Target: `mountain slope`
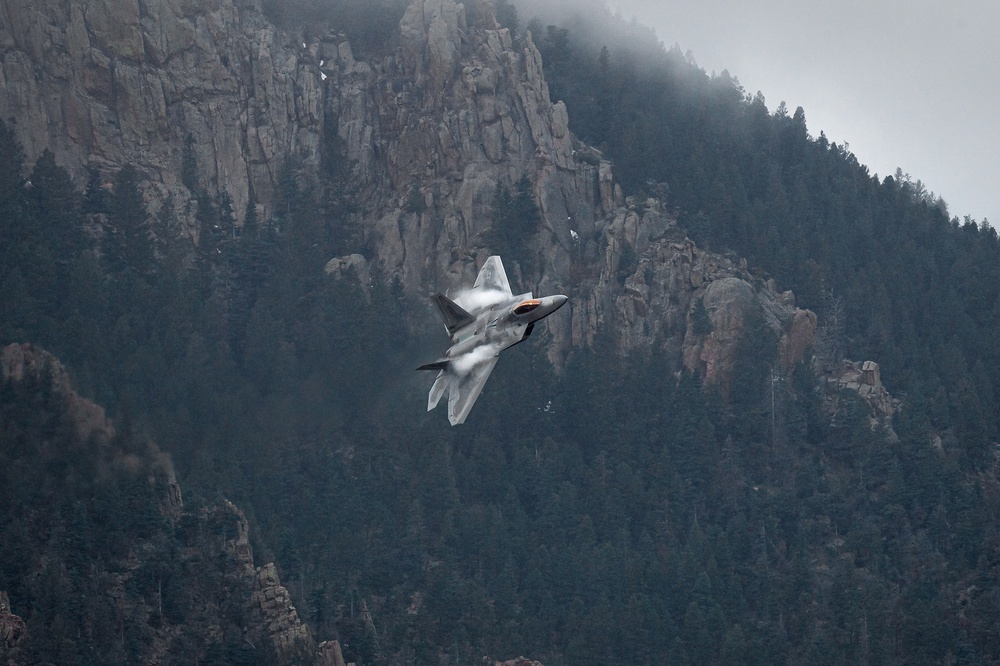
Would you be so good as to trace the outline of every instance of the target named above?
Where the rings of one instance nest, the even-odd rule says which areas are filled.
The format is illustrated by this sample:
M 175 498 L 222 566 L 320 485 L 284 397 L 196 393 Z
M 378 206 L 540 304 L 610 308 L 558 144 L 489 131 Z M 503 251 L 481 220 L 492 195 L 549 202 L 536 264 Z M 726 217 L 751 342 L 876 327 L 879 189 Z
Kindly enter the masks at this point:
M 99 407 L 77 395 L 60 363 L 47 352 L 28 345 L 7 345 L 0 350 L 0 411 L 4 425 L 1 445 L 3 478 L 2 549 L 5 554 L 0 580 L 7 611 L 22 615 L 20 630 L 4 636 L 9 663 L 86 661 L 92 663 L 166 663 L 225 659 L 225 663 L 290 663 L 296 659 L 311 661 L 315 647 L 271 565 L 255 568 L 244 514 L 229 501 L 197 510 L 185 510 L 170 461 L 154 444 L 131 432 L 118 432 Z M 6 623 L 17 628 L 16 616 Z
M 244 212 L 217 193 L 200 156 L 180 169 L 173 197 L 157 195 L 134 169 L 108 165 L 109 188 L 77 189 L 52 154 L 21 160 L 18 126 L 0 126 L 0 231 L 18 242 L 0 244 L 0 339 L 51 343 L 85 388 L 133 430 L 148 430 L 175 461 L 187 495 L 213 507 L 220 493 L 243 507 L 259 555 L 280 565 L 287 591 L 318 639 L 338 639 L 346 658 L 364 664 L 479 662 L 483 655 L 531 654 L 549 663 L 763 663 L 996 661 L 997 463 L 990 411 L 994 346 L 982 343 L 991 315 L 993 245 L 987 230 L 952 224 L 905 183 L 875 183 L 846 151 L 809 138 L 802 114 L 771 114 L 730 80 L 713 80 L 665 52 L 670 68 L 629 68 L 610 47 L 607 62 L 621 83 L 614 132 L 631 133 L 635 160 L 613 140 L 599 153 L 569 131 L 590 117 L 565 87 L 562 105 L 548 92 L 582 79 L 551 69 L 575 38 L 546 26 L 528 35 L 498 24 L 488 4 L 430 0 L 399 8 L 397 37 L 361 48 L 317 21 L 298 32 L 294 15 L 266 31 L 312 64 L 326 95 L 317 152 L 291 150 L 283 165 L 269 161 L 274 197 Z M 456 429 L 424 412 L 426 387 L 412 370 L 445 343 L 419 295 L 468 284 L 481 258 L 501 247 L 512 279 L 525 289 L 566 288 L 572 309 L 500 362 L 467 424 Z M 137 604 L 129 622 L 145 633 L 154 614 Z M 241 533 L 233 513 L 219 526 L 206 517 L 207 532 Z M 596 48 L 575 70 L 582 78 L 603 61 Z M 267 18 L 254 5 L 238 6 L 249 26 Z M 797 309 L 789 285 L 820 313 Z M 223 622 L 223 648 L 243 648 Z M 11 604 L 19 614 L 26 593 L 11 586 Z M 148 536 L 135 526 L 122 530 L 141 545 Z M 199 242 L 180 233 L 194 222 Z

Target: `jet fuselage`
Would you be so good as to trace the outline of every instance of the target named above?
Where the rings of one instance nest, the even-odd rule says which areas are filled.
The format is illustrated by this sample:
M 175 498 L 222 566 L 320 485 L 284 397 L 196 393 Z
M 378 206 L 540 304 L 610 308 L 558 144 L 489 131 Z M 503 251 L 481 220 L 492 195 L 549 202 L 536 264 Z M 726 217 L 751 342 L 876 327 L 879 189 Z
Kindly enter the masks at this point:
M 451 338 L 452 345 L 445 355 L 450 358 L 465 354 L 482 345 L 500 345 L 501 351 L 522 341 L 530 334 L 530 329 L 534 323 L 554 312 L 569 299 L 563 295 L 557 295 L 534 299 L 530 292 L 492 306 L 478 314 L 474 322 L 458 330 Z
M 477 399 L 497 360 L 500 352 L 524 340 L 531 334 L 534 324 L 559 309 L 569 299 L 564 294 L 535 298 L 530 292 L 516 296 L 512 294 L 500 257 L 491 255 L 483 265 L 472 290 L 466 292 L 461 302 L 452 301 L 442 294 L 436 294 L 433 299 L 441 314 L 452 344 L 443 358 L 417 368 L 423 370 L 437 370 L 438 374 L 428 396 L 428 411 L 434 409 L 446 390 L 449 395 L 449 421 L 455 425 L 463 422 Z

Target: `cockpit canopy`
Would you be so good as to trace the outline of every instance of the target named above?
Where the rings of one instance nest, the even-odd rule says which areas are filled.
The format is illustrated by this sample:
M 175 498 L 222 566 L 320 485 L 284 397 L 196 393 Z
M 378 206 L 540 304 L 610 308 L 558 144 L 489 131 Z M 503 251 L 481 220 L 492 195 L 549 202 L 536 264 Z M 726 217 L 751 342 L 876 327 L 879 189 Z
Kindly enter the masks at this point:
M 513 308 L 513 314 L 519 316 L 529 313 L 535 309 L 541 304 L 541 300 L 537 299 L 530 299 L 522 302 Z

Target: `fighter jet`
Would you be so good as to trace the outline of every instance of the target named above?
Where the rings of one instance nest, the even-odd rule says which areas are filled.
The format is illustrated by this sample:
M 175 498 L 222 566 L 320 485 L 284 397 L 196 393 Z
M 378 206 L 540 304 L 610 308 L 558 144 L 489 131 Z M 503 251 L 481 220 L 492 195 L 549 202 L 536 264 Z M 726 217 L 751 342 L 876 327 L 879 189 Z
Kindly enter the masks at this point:
M 530 292 L 516 296 L 512 293 L 500 256 L 490 256 L 482 267 L 471 291 L 464 292 L 454 301 L 439 293 L 432 297 L 440 312 L 452 344 L 442 359 L 420 366 L 417 370 L 437 370 L 438 374 L 428 396 L 428 412 L 436 407 L 446 389 L 449 393 L 448 416 L 452 426 L 463 423 L 480 394 L 502 351 L 524 340 L 531 334 L 535 323 L 559 309 L 569 299 L 565 294 L 536 298 Z

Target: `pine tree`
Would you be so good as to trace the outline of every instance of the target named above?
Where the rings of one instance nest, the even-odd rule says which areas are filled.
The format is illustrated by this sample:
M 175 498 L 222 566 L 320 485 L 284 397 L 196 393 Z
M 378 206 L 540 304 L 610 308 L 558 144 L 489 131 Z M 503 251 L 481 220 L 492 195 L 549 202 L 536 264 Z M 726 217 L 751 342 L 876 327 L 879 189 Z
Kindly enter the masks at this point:
M 135 275 L 146 276 L 152 271 L 154 255 L 148 215 L 139 187 L 140 178 L 139 173 L 133 165 L 126 165 L 117 174 L 111 198 L 108 219 L 102 247 L 105 265 L 110 273 L 119 274 L 128 271 Z
M 24 180 L 22 174 L 25 159 L 22 147 L 12 131 L 8 129 L 7 124 L 0 119 L 0 226 L 4 237 L 10 238 L 9 233 L 14 230 L 7 226 L 17 218 L 22 201 Z

